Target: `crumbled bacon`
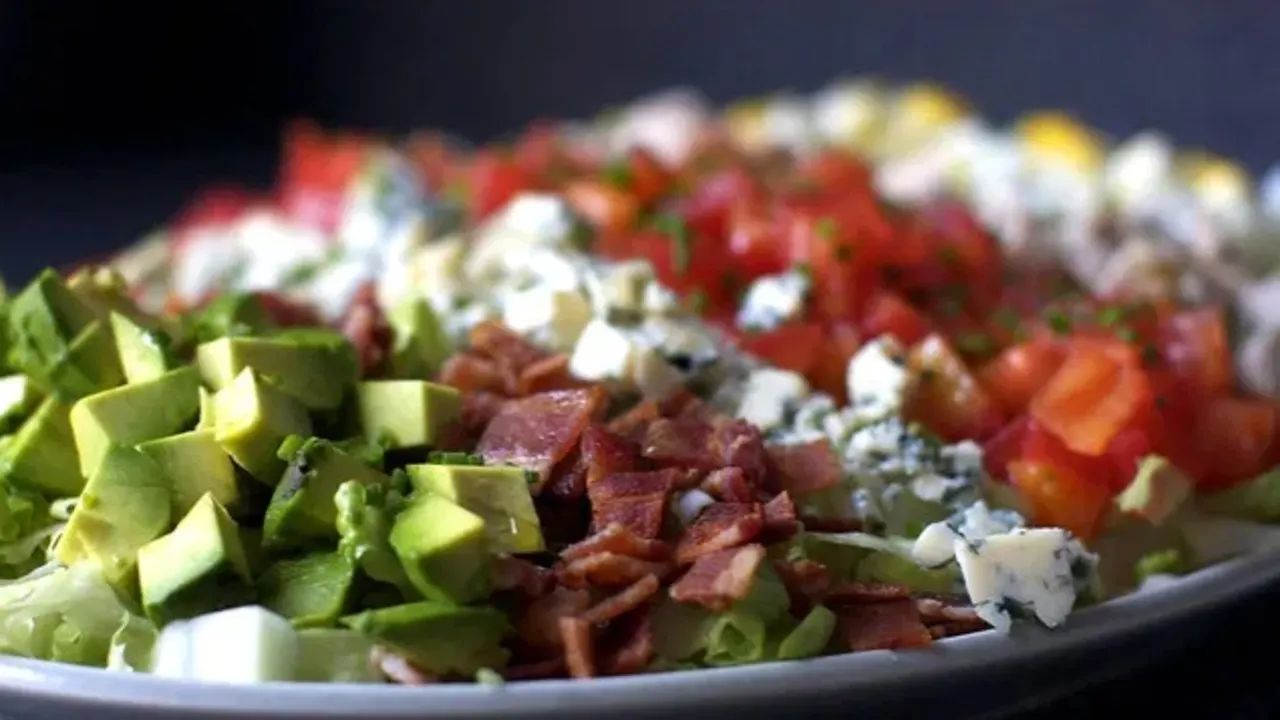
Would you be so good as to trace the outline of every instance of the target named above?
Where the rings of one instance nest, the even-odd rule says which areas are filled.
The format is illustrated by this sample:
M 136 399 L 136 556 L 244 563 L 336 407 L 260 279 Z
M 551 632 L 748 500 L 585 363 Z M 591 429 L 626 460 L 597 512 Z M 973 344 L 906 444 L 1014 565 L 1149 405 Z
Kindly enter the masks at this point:
M 544 495 L 562 500 L 572 501 L 585 496 L 588 470 L 587 463 L 579 447 L 572 450 L 569 455 L 564 458 L 553 467 L 549 480 L 542 490 Z
M 662 416 L 657 402 L 653 400 L 643 400 L 608 423 L 607 429 L 611 432 L 638 443 L 643 440 L 649 425 Z
M 988 624 L 979 620 L 977 621 L 949 621 L 927 624 L 928 631 L 934 639 L 939 639 L 963 635 L 981 631 L 989 628 Z
M 664 467 L 698 467 L 709 470 L 721 466 L 709 449 L 713 429 L 711 425 L 700 420 L 685 420 L 678 418 L 659 418 L 648 425 L 643 436 L 642 453 L 645 457 Z
M 736 467 L 726 467 L 711 471 L 701 483 L 700 489 L 719 501 L 735 503 L 748 503 L 756 500 L 756 494 L 743 469 Z
M 556 577 L 563 586 L 574 588 L 584 588 L 590 586 L 612 587 L 630 584 L 650 575 L 665 577 L 670 571 L 670 563 L 663 561 L 650 561 L 610 552 L 600 552 L 560 564 L 556 570 Z
M 376 300 L 375 288 L 372 282 L 365 282 L 357 292 L 340 323 L 341 330 L 357 351 L 365 376 L 375 373 L 387 357 L 393 337 L 390 327 Z
M 484 392 L 498 394 L 506 394 L 506 382 L 496 363 L 490 359 L 467 353 L 460 353 L 447 358 L 438 375 L 439 382 L 453 387 L 465 393 Z
M 559 619 L 566 617 L 576 617 L 589 608 L 591 602 L 590 595 L 585 590 L 556 587 L 551 592 L 536 599 L 526 605 L 514 623 L 514 628 L 521 641 L 533 648 L 546 648 L 555 649 L 561 647 L 561 637 L 558 627 Z
M 725 420 L 721 419 L 713 425 L 715 429 L 712 438 L 713 446 L 721 465 L 741 468 L 746 474 L 748 480 L 755 484 L 763 481 L 767 470 L 767 457 L 762 434 L 758 428 L 741 419 Z
M 795 494 L 811 493 L 835 486 L 840 482 L 843 472 L 840 460 L 831 444 L 825 438 L 804 444 L 788 445 L 775 445 L 767 448 L 769 459 L 775 471 L 771 476 L 777 480 L 780 489 Z
M 765 535 L 770 543 L 785 541 L 794 536 L 800 528 L 795 505 L 789 493 L 784 491 L 764 505 L 763 510 Z
M 649 573 L 621 591 L 607 598 L 583 613 L 579 617 L 593 624 L 609 622 L 641 606 L 657 593 L 661 585 L 660 576 Z
M 598 662 L 602 673 L 608 675 L 624 675 L 639 672 L 648 667 L 656 653 L 654 631 L 651 616 L 646 608 L 610 624 L 609 633 L 612 641 L 601 655 Z
M 828 588 L 825 598 L 827 602 L 835 604 L 862 604 L 907 599 L 912 595 L 909 587 L 903 585 L 887 583 L 852 581 L 845 581 Z
M 547 353 L 508 328 L 497 320 L 485 320 L 474 326 L 469 333 L 469 343 L 471 351 L 491 359 L 510 368 L 517 377 L 527 367 L 547 357 Z
M 928 646 L 933 639 L 929 630 L 921 621 L 915 602 L 908 598 L 880 602 L 858 604 L 842 608 L 839 614 L 838 630 L 852 652 L 883 649 L 898 649 Z
M 702 556 L 749 543 L 756 539 L 764 528 L 764 517 L 761 506 L 756 503 L 714 503 L 702 511 L 678 542 L 675 554 L 677 563 L 682 566 L 692 563 Z
M 577 542 L 587 534 L 591 524 L 590 509 L 584 498 L 568 500 L 549 495 L 545 493 L 534 498 L 534 506 L 537 513 L 543 536 L 547 544 L 553 547 L 571 544 Z
M 559 620 L 559 629 L 565 651 L 565 661 L 570 677 L 576 679 L 584 679 L 594 677 L 596 672 L 591 624 L 577 617 L 566 617 Z
M 516 590 L 531 597 L 539 597 L 551 591 L 554 586 L 554 572 L 522 559 L 511 557 L 498 557 L 493 564 L 493 588 L 499 591 L 511 591 Z
M 791 600 L 791 611 L 798 616 L 807 613 L 813 605 L 822 602 L 831 581 L 828 569 L 822 564 L 805 559 L 792 562 L 775 562 L 774 567 L 785 587 Z
M 757 571 L 766 554 L 763 545 L 753 544 L 723 550 L 699 557 L 685 574 L 670 589 L 670 595 L 675 601 L 699 604 L 715 612 L 727 610 L 733 603 L 746 597 L 752 586 Z
M 916 597 L 915 602 L 922 619 L 926 624 L 955 622 L 962 623 L 975 623 L 981 626 L 985 626 L 985 622 L 977 614 L 975 609 L 965 600 L 952 601 L 941 597 L 929 597 Z
M 593 415 L 605 401 L 604 392 L 601 388 L 554 391 L 535 395 L 507 403 L 486 428 L 477 445 L 476 451 L 489 463 L 515 465 L 538 473 L 540 479 L 533 489 L 536 495 L 548 479 L 553 466 L 572 451 L 581 433 Z
M 555 390 L 571 389 L 585 386 L 587 384 L 575 378 L 569 373 L 569 357 L 563 353 L 535 361 L 521 371 L 516 384 L 516 395 L 523 396 Z
M 607 526 L 581 541 L 562 550 L 560 556 L 561 562 L 568 562 L 602 552 L 610 552 L 640 559 L 654 561 L 662 561 L 671 558 L 671 546 L 660 540 L 641 538 L 624 525 L 615 523 Z
M 586 466 L 586 486 L 595 485 L 608 476 L 617 473 L 628 473 L 645 469 L 638 445 L 632 441 L 597 424 L 591 424 L 583 431 L 580 443 L 581 452 Z
M 606 476 L 593 483 L 588 481 L 588 497 L 591 503 L 594 528 L 603 528 L 615 522 L 624 525 L 640 537 L 652 539 L 658 537 L 661 532 L 668 502 L 675 481 L 676 473 L 670 470 L 615 473 Z

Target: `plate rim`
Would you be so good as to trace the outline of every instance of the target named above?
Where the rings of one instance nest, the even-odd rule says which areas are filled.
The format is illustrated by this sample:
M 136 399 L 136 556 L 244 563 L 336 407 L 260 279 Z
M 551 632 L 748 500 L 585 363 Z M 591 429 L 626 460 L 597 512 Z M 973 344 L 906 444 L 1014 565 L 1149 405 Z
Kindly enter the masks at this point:
M 652 710 L 721 701 L 744 703 L 773 699 L 780 695 L 811 696 L 887 690 L 901 686 L 973 674 L 993 675 L 1001 669 L 1052 656 L 1088 650 L 1096 645 L 1195 616 L 1255 593 L 1280 578 L 1280 547 L 1241 556 L 1203 569 L 1160 588 L 1131 594 L 1073 613 L 1062 630 L 1051 631 L 1019 624 L 1008 637 L 991 630 L 941 641 L 929 649 L 898 652 L 884 650 L 824 657 L 806 661 L 776 662 L 736 667 L 594 679 L 590 681 L 554 680 L 513 683 L 498 687 L 459 685 L 422 687 L 358 684 L 276 683 L 237 685 L 184 681 L 13 657 L 0 657 L 0 695 L 54 704 L 88 706 L 103 709 L 264 716 L 305 713 L 312 716 L 393 717 L 483 717 Z

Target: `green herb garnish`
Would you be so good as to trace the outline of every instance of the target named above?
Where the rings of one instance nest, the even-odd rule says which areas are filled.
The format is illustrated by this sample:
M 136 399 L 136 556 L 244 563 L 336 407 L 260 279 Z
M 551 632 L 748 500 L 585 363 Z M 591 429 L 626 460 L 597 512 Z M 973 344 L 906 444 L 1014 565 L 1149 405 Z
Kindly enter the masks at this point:
M 667 235 L 673 243 L 672 254 L 672 264 L 675 271 L 682 274 L 688 271 L 691 260 L 691 236 L 687 224 L 680 217 L 670 214 L 664 214 L 656 217 L 652 224 L 654 228 Z
M 603 170 L 603 178 L 610 185 L 621 190 L 626 190 L 630 188 L 633 180 L 632 171 L 626 159 L 621 159 L 608 164 Z
M 1065 335 L 1071 333 L 1072 325 L 1070 318 L 1061 309 L 1053 309 L 1046 312 L 1044 319 L 1054 333 L 1061 335 Z

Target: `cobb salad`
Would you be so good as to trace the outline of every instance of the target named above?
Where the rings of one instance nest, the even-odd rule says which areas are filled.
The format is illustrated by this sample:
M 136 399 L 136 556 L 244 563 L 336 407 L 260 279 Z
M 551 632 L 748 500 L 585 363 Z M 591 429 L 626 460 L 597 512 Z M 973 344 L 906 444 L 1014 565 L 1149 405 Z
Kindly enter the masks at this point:
M 989 130 L 941 90 L 840 84 L 810 100 L 786 97 L 713 114 L 688 94 L 664 95 L 591 123 L 538 124 L 514 139 L 471 148 L 438 133 L 396 143 L 298 125 L 289 134 L 279 185 L 270 196 L 216 189 L 158 234 L 102 265 L 42 274 L 3 301 L 6 376 L 0 380 L 0 653 L 209 682 L 495 682 L 685 670 L 874 650 L 905 650 L 1022 621 L 1060 628 L 1074 610 L 1275 542 L 1280 490 L 1280 401 L 1266 395 L 1271 324 L 1265 306 L 1242 307 L 1224 281 L 1267 287 L 1228 257 L 1263 234 L 1267 222 L 1238 187 L 1204 189 L 1161 172 L 1150 143 L 1106 154 L 1082 127 L 1042 114 L 1012 137 Z M 1238 334 L 1264 350 L 1232 354 Z

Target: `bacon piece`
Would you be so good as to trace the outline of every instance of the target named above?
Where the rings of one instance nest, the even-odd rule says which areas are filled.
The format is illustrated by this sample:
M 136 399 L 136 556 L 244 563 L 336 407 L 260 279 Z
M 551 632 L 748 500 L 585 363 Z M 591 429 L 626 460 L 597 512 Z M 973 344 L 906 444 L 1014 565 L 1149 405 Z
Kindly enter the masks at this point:
M 923 622 L 927 624 L 942 623 L 975 623 L 984 628 L 986 624 L 977 614 L 974 608 L 966 602 L 950 602 L 939 597 L 922 597 L 916 596 L 915 602 Z
M 627 473 L 645 470 L 639 447 L 636 443 L 597 424 L 591 424 L 583 431 L 580 443 L 581 452 L 586 466 L 586 486 L 593 486 L 608 476 L 617 473 Z
M 514 624 L 515 632 L 524 643 L 535 648 L 559 649 L 562 645 L 562 639 L 558 627 L 559 619 L 566 617 L 576 617 L 590 607 L 591 597 L 585 590 L 557 587 L 549 593 L 530 602 L 519 615 Z
M 378 644 L 372 650 L 370 654 L 370 662 L 377 667 L 386 678 L 397 684 L 414 686 L 419 685 L 425 685 L 437 683 L 439 679 L 435 676 L 423 670 L 406 658 Z
M 554 574 L 551 570 L 537 566 L 526 560 L 513 557 L 498 557 L 493 564 L 493 586 L 495 590 L 502 591 L 518 590 L 529 597 L 539 597 L 550 592 L 554 586 Z
M 901 600 L 910 598 L 911 592 L 907 586 L 889 583 L 850 581 L 843 581 L 829 588 L 825 597 L 826 602 L 837 604 L 862 604 Z
M 658 403 L 653 400 L 643 400 L 608 423 L 607 429 L 611 432 L 635 442 L 641 442 L 644 438 L 649 425 L 656 420 L 662 417 Z
M 646 608 L 616 623 L 611 623 L 610 632 L 612 643 L 599 660 L 600 668 L 605 675 L 623 675 L 637 673 L 647 668 L 655 655 L 656 650 L 653 626 L 650 612 Z
M 496 320 L 485 320 L 474 326 L 469 333 L 469 344 L 472 351 L 480 355 L 506 365 L 514 371 L 517 376 L 526 368 L 535 363 L 546 358 L 549 354 Z
M 765 556 L 765 548 L 757 543 L 719 551 L 700 557 L 682 578 L 671 586 L 670 595 L 675 601 L 699 604 L 714 612 L 726 611 L 733 603 L 745 597 L 751 589 L 757 570 Z
M 373 374 L 380 368 L 387 357 L 392 340 L 392 331 L 376 300 L 375 288 L 373 282 L 365 282 L 356 293 L 340 323 L 341 332 L 352 343 L 360 359 L 362 370 L 365 376 Z
M 935 639 L 958 636 L 981 631 L 990 628 L 987 623 L 980 621 L 947 621 L 926 625 L 931 636 Z
M 543 495 L 534 498 L 534 504 L 545 541 L 552 546 L 561 546 L 573 543 L 584 537 L 589 530 L 591 521 L 589 504 L 582 498 L 571 500 Z
M 668 418 L 679 418 L 691 421 L 710 423 L 714 422 L 719 415 L 707 404 L 686 388 L 679 388 L 658 401 L 657 405 L 660 416 Z
M 833 487 L 839 483 L 843 474 L 842 464 L 834 449 L 826 439 L 820 439 L 809 443 L 793 445 L 775 445 L 767 448 L 768 457 L 776 471 L 773 475 L 779 489 L 795 494 L 811 493 Z
M 614 523 L 623 524 L 640 537 L 652 539 L 658 537 L 661 532 L 669 499 L 677 473 L 671 470 L 613 473 L 593 483 L 588 482 L 588 497 L 592 506 L 593 528 L 602 528 Z
M 569 355 L 558 354 L 535 361 L 521 370 L 516 385 L 516 395 L 522 396 L 555 390 L 579 388 L 589 384 L 572 376 L 569 371 Z
M 559 620 L 559 630 L 565 650 L 565 661 L 570 677 L 576 679 L 584 679 L 594 677 L 596 673 L 591 623 L 575 617 L 566 617 Z
M 506 381 L 494 360 L 467 353 L 460 353 L 452 356 L 445 361 L 438 375 L 439 382 L 453 387 L 465 393 L 482 391 L 497 394 L 506 394 Z
M 556 577 L 562 585 L 572 588 L 584 588 L 590 585 L 606 587 L 611 587 L 631 584 L 649 575 L 664 577 L 670 572 L 670 564 L 663 561 L 651 561 L 609 552 L 602 552 L 573 560 L 558 567 L 556 571 Z
M 565 661 L 564 657 L 561 656 L 545 660 L 508 667 L 502 673 L 505 680 L 514 681 L 559 678 L 564 676 L 566 672 Z
M 293 327 L 316 327 L 324 324 L 314 305 L 290 299 L 276 292 L 259 291 L 251 294 L 256 298 L 263 310 L 277 326 L 286 328 Z M 371 286 L 367 283 L 358 290 L 351 300 L 353 304 L 374 302 L 369 294 Z
M 676 548 L 675 558 L 678 565 L 687 565 L 708 554 L 750 543 L 758 537 L 764 528 L 764 517 L 761 506 L 756 503 L 716 503 L 703 510 L 681 538 Z
M 920 619 L 915 603 L 908 598 L 889 601 L 855 605 L 841 610 L 837 629 L 853 652 L 882 649 L 899 649 L 928 646 L 932 641 L 932 635 Z
M 775 562 L 774 567 L 785 587 L 791 600 L 791 609 L 793 614 L 799 616 L 807 613 L 814 605 L 822 602 L 830 583 L 830 573 L 824 565 L 810 560 L 799 560 L 794 562 Z
M 767 455 L 760 430 L 746 421 L 737 419 L 726 420 L 722 418 L 715 423 L 712 438 L 713 447 L 722 465 L 741 468 L 751 483 L 759 483 L 764 480 L 767 469 Z
M 615 523 L 609 525 L 583 540 L 562 550 L 559 557 L 562 562 L 568 562 L 602 552 L 609 552 L 650 561 L 663 561 L 671 558 L 671 549 L 668 544 L 660 540 L 641 538 L 624 525 Z
M 714 428 L 708 423 L 697 420 L 687 420 L 667 418 L 657 418 L 646 427 L 642 445 L 642 454 L 661 466 L 696 467 L 706 470 L 714 469 L 722 465 L 709 449 Z
M 579 446 L 572 450 L 568 455 L 553 467 L 550 478 L 543 490 L 543 494 L 549 497 L 567 501 L 577 500 L 585 495 L 588 468 Z
M 540 480 L 533 490 L 536 495 L 548 479 L 553 466 L 569 454 L 592 416 L 605 401 L 604 392 L 599 388 L 544 392 L 508 403 L 487 426 L 477 445 L 476 451 L 490 464 L 513 464 L 538 473 Z
M 795 535 L 800 530 L 800 524 L 797 518 L 796 507 L 788 492 L 784 491 L 765 504 L 763 508 L 764 524 L 764 531 L 770 543 L 785 541 Z
M 661 585 L 659 575 L 649 574 L 639 579 L 623 590 L 602 601 L 583 613 L 579 617 L 593 624 L 599 624 L 611 621 L 641 606 L 657 593 Z
M 734 503 L 749 503 L 756 500 L 756 494 L 743 469 L 736 467 L 725 467 L 710 472 L 700 485 L 700 489 L 720 501 Z

